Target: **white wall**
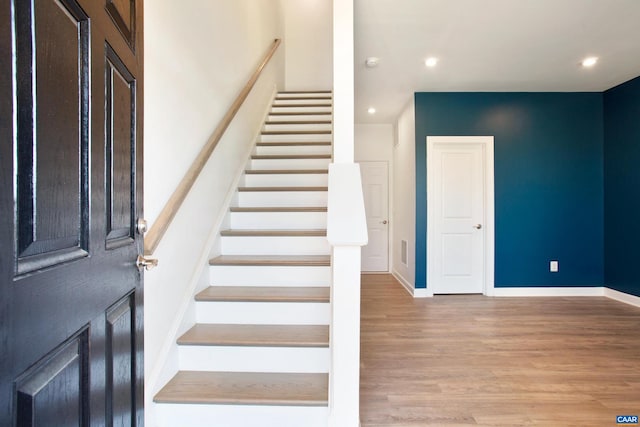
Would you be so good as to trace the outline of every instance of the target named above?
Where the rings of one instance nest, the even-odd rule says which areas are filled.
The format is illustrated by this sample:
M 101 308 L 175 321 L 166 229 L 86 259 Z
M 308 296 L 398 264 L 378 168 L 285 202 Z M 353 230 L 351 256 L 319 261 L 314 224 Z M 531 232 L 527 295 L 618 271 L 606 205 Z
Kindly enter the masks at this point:
M 332 0 L 280 0 L 284 11 L 285 27 L 285 38 L 284 43 L 286 54 L 286 90 L 330 90 L 333 86 L 332 72 L 333 68 L 333 29 L 332 25 L 333 16 Z
M 354 142 L 355 162 L 386 162 L 388 169 L 388 186 L 389 192 L 388 197 L 389 203 L 387 217 L 391 225 L 395 222 L 392 209 L 393 189 L 391 183 L 393 175 L 393 158 L 394 130 L 393 125 L 389 124 L 356 124 L 354 131 Z M 390 270 L 393 264 L 393 254 L 390 247 L 387 252 L 389 255 L 388 263 Z M 389 228 L 389 245 L 392 241 L 392 228 Z
M 391 164 L 393 157 L 394 129 L 392 124 L 355 124 L 355 162 L 368 161 L 387 161 Z
M 145 215 L 151 225 L 193 160 L 248 79 L 275 38 L 283 37 L 283 19 L 279 0 L 192 0 L 185 2 L 170 0 L 145 0 L 145 58 L 144 185 Z M 190 304 L 194 290 L 207 285 L 207 261 L 225 211 L 227 198 L 244 166 L 251 147 L 258 133 L 276 86 L 281 89 L 284 85 L 284 51 L 282 47 L 265 71 L 219 144 L 154 255 L 161 262 L 157 268 L 145 274 L 145 358 L 147 426 L 154 426 L 151 398 L 177 368 L 175 337 L 194 321 Z
M 396 126 L 396 145 L 393 150 L 393 175 L 392 186 L 393 190 L 392 207 L 393 212 L 391 253 L 393 261 L 392 270 L 393 274 L 407 286 L 413 289 L 415 285 L 415 145 L 415 107 L 413 101 L 405 108 L 399 117 Z M 401 240 L 406 240 L 408 244 L 407 257 L 408 265 L 404 265 L 401 261 Z

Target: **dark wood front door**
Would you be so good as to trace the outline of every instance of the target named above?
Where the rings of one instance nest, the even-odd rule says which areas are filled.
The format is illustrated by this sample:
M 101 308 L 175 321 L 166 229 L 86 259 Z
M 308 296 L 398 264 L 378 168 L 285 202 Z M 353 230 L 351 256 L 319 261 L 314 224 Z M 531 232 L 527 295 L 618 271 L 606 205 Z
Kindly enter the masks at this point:
M 142 0 L 0 0 L 0 426 L 143 426 L 143 306 L 142 275 L 135 265 L 137 254 L 142 252 L 142 239 L 135 228 L 142 211 Z

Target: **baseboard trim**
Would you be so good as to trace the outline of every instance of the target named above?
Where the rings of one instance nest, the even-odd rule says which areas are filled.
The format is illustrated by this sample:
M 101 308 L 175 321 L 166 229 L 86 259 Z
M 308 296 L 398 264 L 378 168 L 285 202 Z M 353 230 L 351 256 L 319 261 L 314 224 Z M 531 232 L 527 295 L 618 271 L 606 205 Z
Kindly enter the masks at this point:
M 604 290 L 604 295 L 609 298 L 614 300 L 628 304 L 636 307 L 640 307 L 640 297 L 622 292 L 606 287 Z
M 486 296 L 499 297 L 601 297 L 603 296 L 624 303 L 640 308 L 640 297 L 622 292 L 606 287 L 521 287 L 505 288 L 495 287 L 492 294 Z M 399 282 L 408 293 L 415 298 L 427 298 L 435 296 L 426 288 L 415 288 L 400 274 L 395 270 L 390 273 Z
M 493 289 L 493 296 L 498 297 L 584 297 L 605 296 L 605 287 L 525 287 L 503 288 L 497 287 Z
M 419 288 L 417 289 L 400 274 L 396 271 L 391 271 L 393 276 L 413 298 L 426 298 L 433 297 L 433 293 L 428 290 L 429 289 L 423 288 Z

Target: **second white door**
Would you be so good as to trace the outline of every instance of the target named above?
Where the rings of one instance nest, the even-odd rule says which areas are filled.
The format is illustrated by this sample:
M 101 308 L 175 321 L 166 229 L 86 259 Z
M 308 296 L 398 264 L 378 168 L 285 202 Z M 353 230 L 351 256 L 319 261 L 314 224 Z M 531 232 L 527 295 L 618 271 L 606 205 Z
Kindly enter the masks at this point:
M 362 255 L 361 270 L 365 272 L 388 272 L 388 238 L 389 231 L 388 210 L 388 162 L 360 162 L 366 216 L 369 240 L 367 245 L 362 248 Z
M 483 144 L 471 143 L 440 143 L 435 140 L 431 152 L 432 157 L 430 177 L 433 181 L 429 187 L 431 192 L 429 200 L 432 223 L 429 249 L 431 252 L 428 263 L 430 284 L 435 294 L 483 293 L 485 272 L 485 178 L 485 148 Z

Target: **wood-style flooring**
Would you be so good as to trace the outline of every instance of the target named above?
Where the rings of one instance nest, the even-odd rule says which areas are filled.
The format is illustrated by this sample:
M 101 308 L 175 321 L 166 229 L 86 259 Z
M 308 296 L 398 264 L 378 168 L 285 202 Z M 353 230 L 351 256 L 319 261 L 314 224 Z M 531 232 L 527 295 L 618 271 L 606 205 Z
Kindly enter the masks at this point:
M 361 317 L 361 427 L 406 426 L 595 426 L 616 426 L 616 415 L 640 415 L 640 309 L 602 297 L 574 298 L 493 298 L 476 295 L 444 296 L 414 300 L 391 275 L 363 275 Z

